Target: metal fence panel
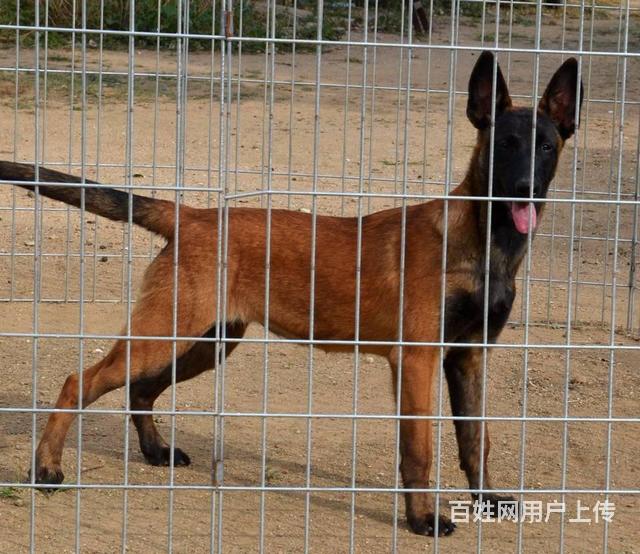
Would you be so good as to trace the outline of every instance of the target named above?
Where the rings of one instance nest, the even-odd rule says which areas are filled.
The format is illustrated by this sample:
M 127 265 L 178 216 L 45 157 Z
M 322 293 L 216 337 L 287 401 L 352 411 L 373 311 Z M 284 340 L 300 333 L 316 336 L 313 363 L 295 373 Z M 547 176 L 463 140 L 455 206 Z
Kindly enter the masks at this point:
M 559 2 L 264 0 L 14 1 L 0 7 L 0 158 L 68 172 L 82 178 L 80 210 L 45 198 L 39 168 L 34 174 L 35 193 L 0 180 L 0 350 L 6 386 L 0 396 L 0 512 L 6 528 L 2 552 L 114 551 L 277 552 L 549 551 L 633 552 L 640 540 L 634 517 L 640 507 L 638 419 L 640 305 L 638 267 L 640 167 L 640 5 L 636 0 Z M 455 346 L 479 348 L 480 414 L 453 415 L 446 396 L 445 359 L 453 348 L 444 326 L 450 273 L 441 270 L 438 282 L 407 281 L 408 212 L 421 202 L 442 201 L 441 236 L 433 254 L 446 269 L 456 202 L 466 201 L 452 192 L 465 178 L 477 135 L 465 116 L 470 73 L 482 50 L 494 52 L 516 106 L 536 107 L 554 70 L 568 57 L 576 57 L 584 87 L 580 127 L 564 148 L 535 239 L 529 233 L 512 312 L 501 336 L 491 338 L 491 232 L 482 251 L 482 337 Z M 397 207 L 399 213 L 397 286 L 397 337 L 368 337 L 363 292 L 366 215 Z M 400 451 L 402 425 L 427 419 L 434 435 L 429 485 L 417 489 L 435 494 L 435 517 L 463 515 L 453 536 L 426 538 L 411 533 L 406 525 Z M 326 298 L 320 251 L 328 247 L 321 216 L 353 218 L 353 335 L 327 337 L 315 331 Z M 196 231 L 185 205 L 218 209 L 209 230 L 197 239 L 211 255 L 212 325 L 204 337 L 182 332 L 182 300 L 191 285 L 181 268 L 192 261 L 180 248 Z M 296 317 L 304 336 L 292 336 L 276 319 L 286 284 L 272 270 L 272 260 L 289 246 L 272 224 L 284 208 L 302 217 L 288 230 L 291 243 L 303 235 L 309 250 L 308 304 Z M 264 254 L 252 285 L 264 294 L 250 306 L 259 316 L 245 333 L 229 298 L 237 284 L 238 238 L 252 222 L 234 218 L 238 208 L 260 208 L 264 224 Z M 52 495 L 27 470 L 36 465 L 37 444 L 49 415 L 78 417 L 68 436 L 63 462 L 66 479 Z M 406 352 L 437 352 L 431 413 L 405 414 L 393 391 L 406 385 Z M 168 332 L 157 332 L 153 312 L 142 323 L 134 313 L 144 272 L 160 252 L 167 252 Z M 458 460 L 453 424 L 480 420 L 479 458 L 483 460 L 490 427 L 492 484 L 480 470 L 478 487 L 468 486 Z M 85 369 L 97 363 L 122 338 L 124 387 L 83 408 Z M 167 250 L 163 239 L 134 225 L 134 194 L 174 201 L 175 233 Z M 439 330 L 434 340 L 417 340 L 406 332 L 409 292 L 417 287 L 439 291 L 432 316 Z M 87 178 L 128 192 L 127 222 L 111 222 L 86 210 Z M 490 522 L 474 511 L 468 493 L 511 493 L 521 502 L 519 521 Z M 171 345 L 162 385 L 137 382 L 140 366 L 133 350 L 151 340 L 157 349 Z M 139 427 L 163 430 L 161 468 L 147 464 L 130 429 L 130 415 Z M 73 408 L 54 408 L 54 398 L 70 372 L 78 382 L 80 394 Z M 465 199 L 487 207 L 487 230 L 495 216 L 492 188 L 487 194 Z M 394 373 L 376 352 L 392 350 L 398 355 Z M 201 366 L 213 370 L 183 385 Z M 497 68 L 494 64 L 492 101 L 496 101 Z M 536 138 L 538 116 L 534 110 L 531 137 Z M 190 359 L 182 347 L 197 342 Z

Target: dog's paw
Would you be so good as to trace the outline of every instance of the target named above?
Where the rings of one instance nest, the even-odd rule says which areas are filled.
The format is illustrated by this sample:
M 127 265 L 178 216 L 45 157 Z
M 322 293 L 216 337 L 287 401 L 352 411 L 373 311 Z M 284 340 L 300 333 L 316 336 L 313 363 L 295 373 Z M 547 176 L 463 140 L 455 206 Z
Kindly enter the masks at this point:
M 435 514 L 431 513 L 422 518 L 413 517 L 408 519 L 409 526 L 415 534 L 427 536 L 434 536 L 436 532 L 436 521 Z M 456 528 L 456 524 L 452 522 L 449 518 L 443 515 L 439 515 L 437 519 L 437 531 L 439 536 L 444 536 L 452 534 Z
M 170 447 L 160 447 L 144 454 L 146 460 L 150 465 L 157 466 L 170 466 Z M 179 448 L 174 448 L 174 466 L 188 466 L 191 462 L 190 458 L 184 451 Z
M 40 490 L 46 493 L 50 493 L 54 492 L 58 489 L 57 485 L 61 484 L 64 479 L 64 474 L 59 466 L 45 467 L 47 466 L 41 466 L 37 464 L 35 474 L 35 483 L 41 485 L 48 485 L 50 486 L 41 487 Z M 31 469 L 27 476 L 27 482 L 31 482 Z
M 513 496 L 507 495 L 499 495 L 490 493 L 486 493 L 481 496 L 479 495 L 473 495 L 473 500 L 478 503 L 479 508 L 481 509 L 484 516 L 493 519 L 517 519 L 520 512 L 520 504 Z

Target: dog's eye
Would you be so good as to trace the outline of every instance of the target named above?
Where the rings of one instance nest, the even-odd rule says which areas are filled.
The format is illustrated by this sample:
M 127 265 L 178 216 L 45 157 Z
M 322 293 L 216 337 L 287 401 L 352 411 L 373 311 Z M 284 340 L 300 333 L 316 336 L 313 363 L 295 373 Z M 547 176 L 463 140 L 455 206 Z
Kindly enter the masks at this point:
M 500 148 L 507 148 L 510 146 L 510 142 L 509 139 L 504 138 L 504 139 L 499 140 L 498 143 L 497 143 Z
M 548 152 L 552 150 L 553 148 L 553 146 L 549 143 L 543 143 L 541 147 L 542 147 L 542 150 Z

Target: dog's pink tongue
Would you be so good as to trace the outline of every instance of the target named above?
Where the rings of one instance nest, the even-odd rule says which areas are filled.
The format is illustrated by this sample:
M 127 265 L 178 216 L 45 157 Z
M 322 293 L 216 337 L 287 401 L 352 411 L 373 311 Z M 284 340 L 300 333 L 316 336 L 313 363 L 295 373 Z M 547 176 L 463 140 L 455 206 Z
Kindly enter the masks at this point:
M 535 230 L 537 221 L 537 214 L 533 203 L 523 202 L 511 202 L 511 211 L 513 220 L 516 228 L 520 233 L 525 234 L 529 233 L 531 231 Z

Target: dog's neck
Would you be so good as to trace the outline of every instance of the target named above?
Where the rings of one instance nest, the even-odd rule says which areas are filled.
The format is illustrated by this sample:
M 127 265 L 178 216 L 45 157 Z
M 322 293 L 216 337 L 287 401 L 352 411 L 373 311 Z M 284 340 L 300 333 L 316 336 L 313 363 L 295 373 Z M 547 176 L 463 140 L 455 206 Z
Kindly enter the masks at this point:
M 507 205 L 504 201 L 494 200 L 491 204 L 491 266 L 497 268 L 501 266 L 511 275 L 515 275 L 524 256 L 528 245 L 528 235 L 519 233 L 515 228 Z M 489 172 L 482 158 L 480 150 L 476 148 L 473 153 L 469 168 L 464 179 L 452 194 L 457 195 L 475 197 L 489 197 Z M 482 244 L 486 244 L 487 222 L 489 215 L 489 202 L 485 200 L 479 200 L 474 202 L 464 203 L 466 207 L 467 217 L 471 218 L 475 233 Z

